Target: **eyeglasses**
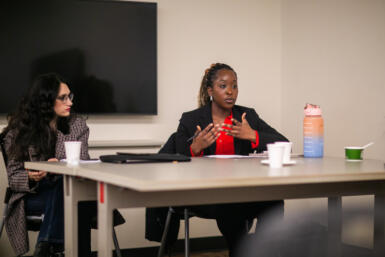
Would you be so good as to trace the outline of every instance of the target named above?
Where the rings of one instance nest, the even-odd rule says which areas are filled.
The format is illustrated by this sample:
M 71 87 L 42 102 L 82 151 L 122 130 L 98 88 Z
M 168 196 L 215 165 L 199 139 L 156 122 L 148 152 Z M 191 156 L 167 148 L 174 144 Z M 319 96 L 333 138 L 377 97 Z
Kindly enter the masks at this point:
M 71 93 L 67 95 L 62 95 L 57 97 L 56 99 L 64 103 L 68 101 L 68 100 L 72 101 L 74 97 L 74 95 L 75 94 Z

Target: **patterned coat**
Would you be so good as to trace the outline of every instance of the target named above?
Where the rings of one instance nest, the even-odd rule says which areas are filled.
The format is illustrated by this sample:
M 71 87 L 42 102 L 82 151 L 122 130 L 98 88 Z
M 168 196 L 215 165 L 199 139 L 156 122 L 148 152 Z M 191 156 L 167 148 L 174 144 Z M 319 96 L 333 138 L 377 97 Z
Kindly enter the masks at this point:
M 10 243 L 17 255 L 21 255 L 29 251 L 29 243 L 26 222 L 25 206 L 23 197 L 29 193 L 34 193 L 39 184 L 38 182 L 34 184 L 29 182 L 27 171 L 24 168 L 24 163 L 10 158 L 8 158 L 7 168 L 8 182 L 10 187 L 13 192 L 9 202 L 9 211 L 7 219 L 5 221 L 5 225 Z M 88 148 L 89 129 L 84 119 L 77 117 L 70 120 L 70 132 L 65 135 L 58 130 L 57 139 L 54 157 L 60 160 L 65 158 L 65 154 L 64 141 L 82 141 L 81 152 L 81 159 L 89 159 Z M 5 147 L 6 153 L 8 153 L 15 136 L 15 131 L 9 131 L 5 137 Z M 47 161 L 36 155 L 34 149 L 31 146 L 28 150 L 30 161 Z

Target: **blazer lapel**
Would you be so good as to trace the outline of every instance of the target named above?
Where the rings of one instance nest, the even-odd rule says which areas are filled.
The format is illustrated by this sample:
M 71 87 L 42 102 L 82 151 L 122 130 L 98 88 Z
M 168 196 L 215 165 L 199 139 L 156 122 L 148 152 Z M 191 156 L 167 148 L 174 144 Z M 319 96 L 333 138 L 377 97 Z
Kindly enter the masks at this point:
M 235 154 L 240 154 L 241 152 L 241 140 L 238 140 L 240 139 L 234 137 L 234 150 Z M 240 113 L 239 109 L 234 106 L 232 111 L 233 113 L 233 118 L 240 122 L 242 122 L 242 113 Z

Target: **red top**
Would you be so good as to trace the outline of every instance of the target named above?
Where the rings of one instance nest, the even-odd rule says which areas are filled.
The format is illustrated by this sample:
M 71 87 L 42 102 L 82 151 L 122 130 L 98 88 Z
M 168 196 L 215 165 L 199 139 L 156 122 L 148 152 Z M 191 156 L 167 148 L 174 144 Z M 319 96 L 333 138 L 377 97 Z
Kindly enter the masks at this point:
M 231 155 L 235 154 L 234 143 L 234 137 L 229 135 L 226 135 L 226 131 L 222 131 L 221 130 L 220 135 L 216 141 L 216 149 L 215 154 L 218 155 Z M 224 123 L 232 125 L 232 117 L 233 119 L 232 112 L 230 115 L 225 118 Z M 256 133 L 256 143 L 251 142 L 252 147 L 253 149 L 257 147 L 259 143 L 259 136 L 257 130 Z M 194 154 L 191 149 L 190 145 L 190 150 L 191 156 L 195 157 L 196 156 L 203 156 L 203 151 L 198 155 L 194 155 Z M 230 129 L 227 127 L 221 127 L 223 128 Z
M 234 137 L 229 135 L 226 135 L 226 132 L 221 130 L 220 135 L 216 141 L 216 149 L 215 154 L 218 155 L 228 155 L 235 154 L 234 145 Z M 224 123 L 227 124 L 232 125 L 232 112 L 230 115 L 225 118 Z M 226 128 L 225 126 L 221 128 Z

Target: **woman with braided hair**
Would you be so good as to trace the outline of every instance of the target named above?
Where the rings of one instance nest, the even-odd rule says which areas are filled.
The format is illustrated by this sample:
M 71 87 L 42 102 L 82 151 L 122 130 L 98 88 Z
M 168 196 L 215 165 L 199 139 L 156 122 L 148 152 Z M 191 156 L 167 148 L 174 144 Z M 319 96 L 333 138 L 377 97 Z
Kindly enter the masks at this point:
M 230 154 L 247 155 L 254 151 L 261 152 L 266 150 L 266 144 L 278 141 L 288 141 L 285 137 L 271 127 L 258 116 L 254 109 L 241 106 L 235 104 L 238 94 L 237 73 L 228 65 L 220 63 L 214 63 L 206 70 L 201 84 L 198 103 L 200 108 L 182 114 L 176 136 L 176 152 L 189 156 L 217 155 Z M 205 206 L 194 206 L 188 207 L 194 212 L 203 216 L 215 218 L 219 229 L 225 238 L 230 251 L 230 257 L 234 256 L 235 249 L 240 239 L 248 232 L 245 225 L 247 221 L 257 218 L 259 227 L 264 214 L 273 209 L 277 209 L 278 214 L 283 216 L 283 201 L 268 201 L 266 202 L 255 202 L 211 205 Z

